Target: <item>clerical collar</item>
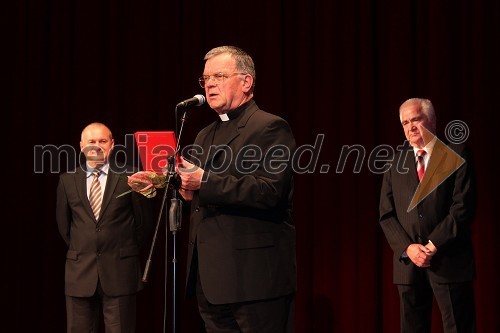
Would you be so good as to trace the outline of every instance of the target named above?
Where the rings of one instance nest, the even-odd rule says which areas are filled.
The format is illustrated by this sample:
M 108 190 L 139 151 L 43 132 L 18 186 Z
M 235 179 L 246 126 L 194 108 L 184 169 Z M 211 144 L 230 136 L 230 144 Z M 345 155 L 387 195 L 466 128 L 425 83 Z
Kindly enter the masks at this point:
M 250 104 L 250 102 L 252 100 L 248 101 L 237 108 L 228 112 L 223 114 L 219 114 L 220 119 L 224 122 L 238 118 Z
M 230 120 L 229 116 L 225 113 L 224 114 L 220 114 L 219 116 L 221 120 L 221 121 L 226 122 L 224 121 L 228 121 Z

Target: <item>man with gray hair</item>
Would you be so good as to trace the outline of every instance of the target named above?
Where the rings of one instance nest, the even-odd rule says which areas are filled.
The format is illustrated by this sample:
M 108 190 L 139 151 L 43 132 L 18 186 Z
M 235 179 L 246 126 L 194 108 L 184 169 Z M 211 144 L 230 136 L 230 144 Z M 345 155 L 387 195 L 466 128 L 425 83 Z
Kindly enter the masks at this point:
M 182 182 L 179 192 L 185 200 L 191 202 L 187 272 L 187 295 L 197 296 L 199 310 L 208 333 L 222 332 L 247 333 L 281 333 L 294 331 L 294 306 L 296 286 L 295 229 L 292 217 L 293 176 L 292 157 L 297 147 L 290 127 L 284 119 L 261 110 L 253 100 L 255 81 L 255 71 L 253 59 L 242 49 L 232 46 L 222 46 L 213 49 L 206 54 L 203 76 L 199 78 L 199 85 L 205 89 L 207 103 L 220 116 L 217 120 L 200 131 L 189 150 L 185 150 L 175 168 Z M 138 174 L 129 177 L 129 184 L 133 190 L 147 196 L 154 184 L 152 178 Z
M 380 204 L 380 225 L 393 251 L 393 282 L 397 285 L 400 299 L 401 333 L 426 333 L 431 331 L 433 295 L 436 300 L 440 310 L 445 333 L 456 333 L 475 332 L 475 313 L 473 283 L 475 276 L 475 267 L 471 235 L 471 224 L 473 220 L 475 191 L 470 154 L 463 144 L 451 144 L 447 146 L 436 137 L 436 115 L 432 104 L 428 99 L 414 98 L 404 101 L 399 110 L 400 121 L 408 143 L 392 161 L 396 161 L 384 175 L 381 191 Z
M 188 262 L 188 294 L 196 294 L 200 313 L 204 321 L 207 332 L 281 333 L 293 331 L 293 308 L 296 285 L 295 231 L 291 213 L 293 188 L 292 167 L 291 163 L 296 144 L 288 123 L 281 118 L 261 110 L 253 100 L 256 75 L 252 58 L 244 50 L 231 46 L 221 46 L 213 49 L 206 54 L 204 72 L 198 83 L 205 89 L 207 102 L 219 116 L 217 120 L 199 132 L 193 146 L 203 148 L 182 159 L 177 169 L 182 182 L 180 193 L 185 199 L 191 201 L 191 211 Z

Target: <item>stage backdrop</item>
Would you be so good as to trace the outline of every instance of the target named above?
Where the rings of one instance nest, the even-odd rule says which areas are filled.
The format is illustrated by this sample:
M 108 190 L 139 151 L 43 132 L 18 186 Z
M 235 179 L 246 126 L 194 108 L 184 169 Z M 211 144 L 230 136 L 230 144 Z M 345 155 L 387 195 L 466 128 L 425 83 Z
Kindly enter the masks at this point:
M 174 106 L 180 101 L 202 92 L 197 81 L 203 70 L 203 55 L 213 47 L 227 44 L 242 47 L 254 57 L 257 72 L 255 98 L 260 108 L 286 118 L 294 131 L 298 145 L 309 145 L 314 154 L 304 154 L 296 179 L 295 208 L 298 276 L 296 327 L 298 333 L 359 332 L 393 333 L 399 330 L 399 311 L 396 287 L 392 284 L 391 252 L 378 224 L 379 189 L 382 176 L 369 162 L 370 153 L 383 144 L 396 148 L 405 140 L 398 117 L 398 106 L 409 97 L 425 97 L 433 100 L 438 116 L 438 136 L 444 139 L 446 125 L 458 119 L 467 125 L 467 142 L 473 150 L 478 183 L 478 209 L 473 229 L 477 263 L 476 292 L 478 332 L 500 332 L 497 248 L 500 226 L 495 215 L 499 184 L 495 159 L 499 105 L 498 92 L 500 73 L 500 6 L 498 1 L 475 0 L 301 1 L 238 1 L 230 0 L 134 1 L 20 0 L 4 4 L 4 54 L 10 57 L 4 64 L 4 106 L 7 151 L 3 164 L 8 171 L 4 194 L 8 198 L 4 223 L 5 265 L 2 273 L 8 312 L 5 321 L 15 328 L 11 332 L 65 332 L 64 276 L 65 246 L 58 233 L 55 218 L 55 195 L 59 173 L 75 166 L 81 129 L 90 122 L 102 121 L 112 129 L 123 159 L 135 153 L 129 135 L 140 130 L 175 130 Z M 162 332 L 165 316 L 168 333 L 172 322 L 172 238 L 163 221 L 153 257 L 152 273 L 146 288 L 139 296 L 138 333 Z M 183 299 L 188 221 L 186 215 L 178 239 L 178 333 L 203 332 L 195 301 Z M 181 144 L 189 145 L 199 130 L 217 118 L 207 105 L 192 109 L 186 121 Z M 349 155 L 344 164 L 341 158 L 342 148 L 359 145 L 366 155 Z M 37 155 L 40 148 L 52 147 L 59 155 Z M 439 316 L 434 316 L 434 332 L 441 332 Z

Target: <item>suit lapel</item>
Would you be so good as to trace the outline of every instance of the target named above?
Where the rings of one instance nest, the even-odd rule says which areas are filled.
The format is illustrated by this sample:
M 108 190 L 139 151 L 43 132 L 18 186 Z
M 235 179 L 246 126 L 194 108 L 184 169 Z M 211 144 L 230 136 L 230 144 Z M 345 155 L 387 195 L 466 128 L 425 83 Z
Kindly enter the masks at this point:
M 229 146 L 240 134 L 240 130 L 245 127 L 250 117 L 259 109 L 255 102 L 251 100 L 242 112 L 243 112 L 237 120 L 238 122 L 237 126 L 235 127 L 233 131 L 228 131 L 225 137 L 222 138 L 222 145 Z M 220 149 L 210 149 L 207 155 L 208 155 L 204 164 L 203 162 L 204 168 L 208 165 L 213 165 L 212 162 L 222 150 Z M 204 147 L 210 147 L 212 144 L 212 140 L 214 136 L 215 132 L 217 128 L 217 121 L 213 126 L 210 131 L 211 135 L 207 135 L 205 139 L 206 141 L 208 137 L 210 142 L 209 142 L 204 145 Z M 238 152 L 234 151 L 231 153 L 235 154 Z M 241 147 L 232 147 L 234 149 Z
M 210 152 L 210 147 L 212 143 L 212 142 L 218 122 L 216 121 L 210 125 L 205 132 L 204 135 L 200 135 L 198 142 L 202 149 L 201 154 L 199 157 L 200 165 L 203 169 L 206 169 L 206 165 L 208 160 L 208 155 Z
M 95 219 L 87 194 L 87 172 L 81 168 L 78 168 L 76 171 L 74 181 L 75 179 L 75 188 L 77 189 L 80 200 L 83 204 L 85 209 L 90 217 L 94 219 L 95 221 Z
M 416 168 L 416 162 L 415 157 L 413 153 L 413 149 L 410 145 L 403 153 L 407 156 L 404 156 L 405 160 L 404 163 L 405 169 L 408 169 L 408 177 L 406 177 L 408 184 L 409 188 L 415 188 L 418 184 L 419 183 Z
M 212 148 L 212 143 L 211 141 L 208 145 L 209 149 L 207 156 L 208 155 L 204 164 L 205 169 L 208 165 L 213 165 L 212 162 L 223 150 L 227 148 L 232 141 L 238 136 L 239 136 L 238 128 L 235 129 L 235 130 L 228 133 L 227 134 L 225 138 L 222 138 L 222 143 L 217 146 L 223 146 L 223 148 L 222 149 L 218 148 L 219 149 Z M 215 131 L 216 127 L 214 127 Z
M 79 197 L 85 208 L 89 216 L 96 222 L 99 222 L 96 220 L 89 201 L 87 194 L 87 174 L 85 170 L 78 168 L 75 174 L 75 186 L 77 189 Z M 102 204 L 99 219 L 104 215 L 106 207 L 108 206 L 112 198 L 121 175 L 108 171 L 106 186 L 104 191 Z
M 104 214 L 106 209 L 106 208 L 109 204 L 113 196 L 113 193 L 115 193 L 115 189 L 117 185 L 120 180 L 120 175 L 115 173 L 111 172 L 111 167 L 108 172 L 105 190 L 104 192 L 103 199 L 99 219 L 99 221 Z

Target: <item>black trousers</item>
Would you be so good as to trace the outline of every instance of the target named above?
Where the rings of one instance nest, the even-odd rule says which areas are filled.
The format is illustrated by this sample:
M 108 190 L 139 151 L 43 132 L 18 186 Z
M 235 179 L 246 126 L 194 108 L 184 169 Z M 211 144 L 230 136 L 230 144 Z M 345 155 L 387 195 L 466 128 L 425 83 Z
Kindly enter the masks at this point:
M 105 333 L 134 333 L 136 326 L 136 294 L 114 297 L 108 296 L 104 294 L 99 283 L 96 292 L 92 297 L 78 297 L 66 296 L 67 324 L 67 333 L 98 333 L 102 314 L 104 321 Z
M 212 304 L 206 299 L 201 286 L 200 280 L 198 275 L 196 289 L 198 305 L 200 314 L 204 322 L 207 333 L 294 333 L 295 299 L 294 294 L 271 299 L 227 304 Z
M 400 297 L 400 307 L 401 329 L 401 333 L 427 333 L 431 332 L 432 313 L 432 301 L 434 296 L 437 302 L 442 318 L 444 333 L 476 333 L 475 306 L 473 286 L 472 282 L 455 283 L 445 284 L 435 283 L 428 280 L 420 284 L 404 285 L 398 285 L 398 289 Z

